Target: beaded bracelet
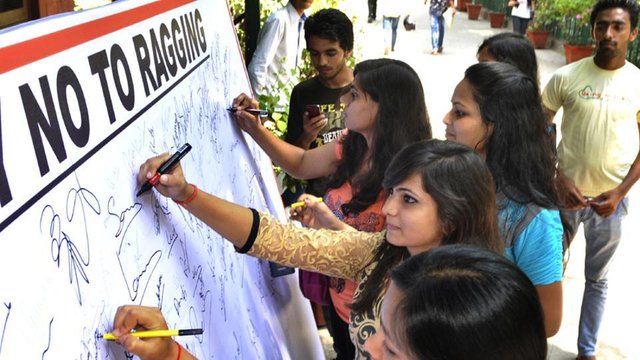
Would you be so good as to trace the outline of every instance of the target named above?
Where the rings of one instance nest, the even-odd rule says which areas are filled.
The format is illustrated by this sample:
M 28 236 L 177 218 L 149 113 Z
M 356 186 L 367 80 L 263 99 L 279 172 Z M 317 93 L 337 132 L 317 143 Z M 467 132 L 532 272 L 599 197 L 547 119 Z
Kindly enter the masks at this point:
M 193 184 L 190 184 L 193 186 L 194 190 L 192 194 L 186 199 L 182 201 L 178 201 L 174 200 L 176 203 L 184 207 L 193 201 L 197 195 L 199 191 L 199 190 L 197 186 Z

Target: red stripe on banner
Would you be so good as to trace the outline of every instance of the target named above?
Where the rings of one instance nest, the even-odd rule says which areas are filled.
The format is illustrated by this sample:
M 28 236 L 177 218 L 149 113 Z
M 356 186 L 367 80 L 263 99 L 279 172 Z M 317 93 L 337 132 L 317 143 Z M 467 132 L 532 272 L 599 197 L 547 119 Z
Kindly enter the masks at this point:
M 7 72 L 58 53 L 137 23 L 148 19 L 152 17 L 196 1 L 197 0 L 160 0 L 139 7 L 88 22 L 12 45 L 0 49 L 0 74 Z

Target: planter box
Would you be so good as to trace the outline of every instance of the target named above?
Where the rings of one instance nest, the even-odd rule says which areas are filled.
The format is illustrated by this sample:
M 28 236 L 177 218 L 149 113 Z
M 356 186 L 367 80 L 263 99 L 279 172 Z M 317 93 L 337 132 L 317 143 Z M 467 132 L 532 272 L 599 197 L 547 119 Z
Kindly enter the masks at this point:
M 549 31 L 541 30 L 529 30 L 526 32 L 526 36 L 532 44 L 536 49 L 546 49 L 550 33 Z
M 467 9 L 468 19 L 471 20 L 478 20 L 482 8 L 482 4 L 473 4 L 469 3 L 466 5 Z
M 500 12 L 490 12 L 489 15 L 490 24 L 491 28 L 501 28 L 504 26 L 505 14 L 506 13 Z
M 456 10 L 464 12 L 467 11 L 467 5 L 473 0 L 459 0 L 457 1 Z
M 592 55 L 594 50 L 593 46 L 589 45 L 574 45 L 565 43 L 564 46 L 566 63 L 568 64 Z

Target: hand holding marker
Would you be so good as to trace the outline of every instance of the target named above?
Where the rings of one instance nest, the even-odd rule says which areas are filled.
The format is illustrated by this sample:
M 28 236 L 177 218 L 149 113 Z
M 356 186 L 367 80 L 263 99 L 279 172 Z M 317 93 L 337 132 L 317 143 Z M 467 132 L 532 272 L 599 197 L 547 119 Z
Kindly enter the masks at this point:
M 183 329 L 181 330 L 156 330 L 134 331 L 128 334 L 128 335 L 140 338 L 172 337 L 177 336 L 200 335 L 203 334 L 203 329 Z M 106 333 L 101 336 L 103 340 L 107 340 L 114 341 L 118 338 L 112 333 Z
M 290 206 L 293 209 L 301 207 L 305 205 L 305 201 L 303 200 L 304 201 L 300 201 L 292 203 Z M 319 197 L 312 200 L 310 201 L 314 202 L 319 203 L 323 202 L 323 198 Z
M 258 109 L 246 108 L 248 109 L 242 109 L 245 111 L 251 114 L 256 115 L 260 117 L 263 117 L 268 116 L 268 112 L 266 110 Z M 234 106 L 227 109 L 227 110 L 233 113 L 234 113 L 239 110 L 238 109 L 238 108 Z
M 166 161 L 159 167 L 155 175 L 144 183 L 136 194 L 138 196 L 151 189 L 159 180 L 161 175 L 167 172 L 173 168 L 192 148 L 189 143 L 185 143 L 184 145 L 179 148 L 175 154 L 174 154 Z

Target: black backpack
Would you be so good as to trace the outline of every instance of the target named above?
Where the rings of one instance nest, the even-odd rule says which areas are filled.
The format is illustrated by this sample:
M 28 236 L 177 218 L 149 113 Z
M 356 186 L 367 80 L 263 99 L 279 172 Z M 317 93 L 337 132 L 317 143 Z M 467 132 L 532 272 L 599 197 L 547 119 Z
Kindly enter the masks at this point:
M 499 224 L 501 234 L 505 243 L 505 248 L 512 247 L 515 240 L 528 226 L 533 219 L 539 214 L 542 209 L 539 205 L 532 203 L 526 203 L 523 214 L 520 214 L 521 218 L 510 227 L 506 227 L 507 219 L 504 224 Z M 563 215 L 564 210 L 560 209 L 560 215 L 563 228 L 563 236 L 562 240 L 563 254 L 563 274 L 567 265 L 569 257 L 569 246 L 575 235 L 576 231 L 566 219 L 566 215 Z M 504 203 L 506 196 L 500 191 L 496 196 L 499 204 Z
M 406 31 L 416 30 L 416 26 L 415 23 L 411 22 L 410 19 L 410 15 L 406 15 L 404 18 L 403 23 L 403 25 Z

